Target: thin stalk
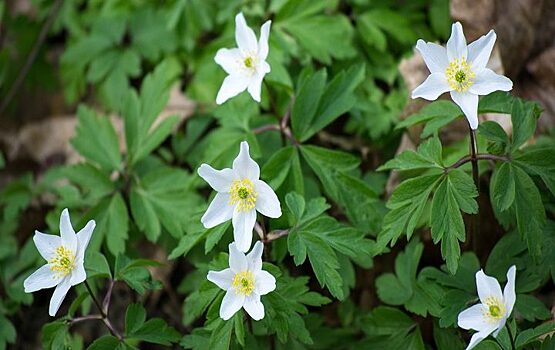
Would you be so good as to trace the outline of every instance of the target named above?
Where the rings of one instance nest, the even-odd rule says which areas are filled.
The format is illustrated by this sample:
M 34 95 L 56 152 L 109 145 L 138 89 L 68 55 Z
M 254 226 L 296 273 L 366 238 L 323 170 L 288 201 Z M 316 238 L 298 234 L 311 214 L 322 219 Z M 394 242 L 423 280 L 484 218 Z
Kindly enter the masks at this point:
M 99 310 L 101 315 L 101 318 L 103 322 L 106 326 L 112 335 L 116 337 L 120 340 L 122 340 L 123 336 L 117 331 L 110 321 L 106 312 L 96 297 L 87 281 L 85 279 L 84 283 L 93 301 Z M 110 287 L 109 293 L 111 293 L 111 289 Z
M 477 151 L 476 134 L 474 129 L 470 128 L 470 149 L 472 169 L 473 178 L 478 192 L 478 199 L 480 195 L 479 172 L 478 166 Z M 476 253 L 478 247 L 477 244 L 479 233 L 479 210 L 476 214 L 471 216 L 471 227 L 470 238 L 472 242 L 473 249 Z

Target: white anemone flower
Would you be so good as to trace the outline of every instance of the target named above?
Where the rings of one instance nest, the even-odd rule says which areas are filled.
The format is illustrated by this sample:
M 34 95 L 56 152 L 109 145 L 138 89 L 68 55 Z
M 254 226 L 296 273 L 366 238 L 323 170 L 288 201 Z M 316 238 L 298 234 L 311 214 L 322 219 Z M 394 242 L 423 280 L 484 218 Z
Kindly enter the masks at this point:
M 226 292 L 221 304 L 220 311 L 220 317 L 225 320 L 229 319 L 238 311 L 242 308 L 255 320 L 259 320 L 263 319 L 265 314 L 264 307 L 260 300 L 261 295 L 265 295 L 275 290 L 276 286 L 276 281 L 273 275 L 266 271 L 262 270 L 262 262 L 263 244 L 257 240 L 251 252 L 247 255 L 238 250 L 234 242 L 229 245 L 229 268 L 219 271 L 209 271 L 207 279 L 215 284 Z
M 198 169 L 198 173 L 217 193 L 201 220 L 205 228 L 212 228 L 232 218 L 234 232 L 234 240 L 237 244 L 238 249 L 243 252 L 247 252 L 250 248 L 252 241 L 252 232 L 255 225 L 257 211 L 263 215 L 272 218 L 278 218 L 282 214 L 279 200 L 271 187 L 263 181 L 259 179 L 260 171 L 258 164 L 249 156 L 249 144 L 244 140 L 240 146 L 240 152 L 233 162 L 232 168 L 217 170 L 206 164 L 202 164 Z
M 421 54 L 431 74 L 422 84 L 413 90 L 412 98 L 420 97 L 430 101 L 435 100 L 443 93 L 449 92 L 453 101 L 459 106 L 469 122 L 471 129 L 475 130 L 478 126 L 478 95 L 486 95 L 496 91 L 508 91 L 512 89 L 512 81 L 505 76 L 499 75 L 486 67 L 496 39 L 496 33 L 492 30 L 488 33 L 467 46 L 462 26 L 458 21 L 452 25 L 452 32 L 445 48 L 434 43 L 418 40 L 416 48 Z
M 95 227 L 95 221 L 91 220 L 76 234 L 71 224 L 68 209 L 63 209 L 60 219 L 60 236 L 46 234 L 36 231 L 33 239 L 39 253 L 48 262 L 32 274 L 24 281 L 24 288 L 26 293 L 31 293 L 43 289 L 56 287 L 50 301 L 49 310 L 49 316 L 55 316 L 70 287 L 82 283 L 86 278 L 86 274 L 84 266 L 84 260 L 85 252 Z
M 513 264 L 509 269 L 507 273 L 507 283 L 502 294 L 500 285 L 496 279 L 487 275 L 481 270 L 476 273 L 476 282 L 478 295 L 481 302 L 461 312 L 458 316 L 458 326 L 464 329 L 472 329 L 477 331 L 471 338 L 470 342 L 466 349 L 469 350 L 473 348 L 481 341 L 492 333 L 495 338 L 504 326 L 513 309 L 516 300 L 515 287 L 515 280 L 516 268 Z
M 267 21 L 262 25 L 259 39 L 257 43 L 254 31 L 248 26 L 242 13 L 239 13 L 235 19 L 236 24 L 235 33 L 235 37 L 238 48 L 229 49 L 225 48 L 219 49 L 215 57 L 215 62 L 221 66 L 228 75 L 224 80 L 216 99 L 216 104 L 222 104 L 230 98 L 235 96 L 247 89 L 254 100 L 260 102 L 262 80 L 266 74 L 270 72 L 270 66 L 266 61 L 269 50 L 268 41 L 271 21 Z

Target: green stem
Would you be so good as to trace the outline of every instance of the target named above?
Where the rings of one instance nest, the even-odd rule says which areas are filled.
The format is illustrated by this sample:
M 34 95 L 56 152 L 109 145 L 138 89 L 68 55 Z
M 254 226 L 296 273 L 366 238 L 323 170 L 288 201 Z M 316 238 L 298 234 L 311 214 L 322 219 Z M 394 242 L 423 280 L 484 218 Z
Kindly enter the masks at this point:
M 470 128 L 470 152 L 472 168 L 473 179 L 476 186 L 479 199 L 480 192 L 479 173 L 477 153 L 477 149 L 476 134 L 475 130 Z M 478 247 L 477 243 L 479 232 L 479 217 L 480 213 L 479 212 L 471 216 L 471 229 L 470 238 L 472 242 L 473 249 L 476 253 Z
M 85 280 L 84 282 L 85 286 L 89 293 L 93 301 L 99 310 L 101 315 L 100 315 L 103 322 L 113 336 L 117 337 L 120 341 L 123 340 L 123 336 L 118 332 L 112 324 L 108 317 L 108 316 L 104 309 L 96 297 L 87 281 Z

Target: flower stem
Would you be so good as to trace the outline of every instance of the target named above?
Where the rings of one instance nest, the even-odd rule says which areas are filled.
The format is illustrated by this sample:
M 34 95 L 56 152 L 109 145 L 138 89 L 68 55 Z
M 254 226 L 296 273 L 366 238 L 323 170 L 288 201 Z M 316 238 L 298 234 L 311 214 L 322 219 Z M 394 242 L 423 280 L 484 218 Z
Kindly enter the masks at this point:
M 470 151 L 471 157 L 472 171 L 474 182 L 476 186 L 478 194 L 478 199 L 480 194 L 479 173 L 478 165 L 477 150 L 476 133 L 474 129 L 470 128 Z M 479 209 L 477 214 L 471 216 L 471 230 L 470 237 L 475 253 L 477 250 L 477 241 L 479 233 L 479 214 L 480 216 Z
M 111 285 L 109 287 L 108 293 L 104 301 L 105 305 L 104 309 L 96 297 L 87 281 L 85 279 L 84 283 L 93 301 L 99 310 L 101 315 L 100 315 L 103 322 L 113 336 L 117 337 L 120 341 L 123 340 L 123 336 L 115 329 L 108 317 L 107 313 L 105 309 L 107 310 L 107 303 L 109 303 L 110 299 L 111 292 L 113 287 L 113 281 L 111 281 Z
M 516 350 L 515 340 L 513 336 L 508 323 L 505 324 L 507 325 L 505 325 L 508 332 L 509 337 L 511 342 L 512 349 L 515 350 Z

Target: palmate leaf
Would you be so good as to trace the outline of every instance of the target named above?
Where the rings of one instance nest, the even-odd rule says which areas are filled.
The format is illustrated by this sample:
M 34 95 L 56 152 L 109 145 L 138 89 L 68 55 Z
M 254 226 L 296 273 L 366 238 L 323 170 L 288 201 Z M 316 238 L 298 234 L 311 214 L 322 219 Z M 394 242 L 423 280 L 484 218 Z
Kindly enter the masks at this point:
M 139 228 L 144 231 L 148 239 L 155 242 L 160 235 L 163 226 L 173 237 L 180 238 L 183 234 L 185 225 L 197 209 L 201 200 L 199 196 L 192 191 L 191 185 L 192 177 L 185 171 L 168 167 L 163 167 L 149 172 L 132 185 L 130 198 L 131 212 Z
M 168 325 L 164 320 L 157 318 L 146 320 L 146 311 L 142 305 L 138 304 L 130 304 L 127 309 L 125 320 L 125 338 L 131 340 L 138 340 L 144 342 L 152 343 L 169 346 L 173 343 L 177 342 L 181 337 L 180 333 Z
M 395 264 L 395 274 L 391 273 L 386 273 L 379 276 L 376 280 L 376 287 L 379 298 L 384 302 L 391 305 L 404 305 L 406 309 L 410 311 L 425 317 L 429 313 L 435 316 L 439 316 L 441 309 L 439 301 L 443 293 L 442 288 L 436 283 L 430 280 L 426 275 L 422 273 L 417 277 L 417 269 L 424 247 L 417 239 L 413 239 L 407 246 L 405 250 L 396 257 Z
M 312 200 L 307 204 L 305 209 L 304 200 L 300 200 L 300 196 L 288 195 L 286 202 L 290 210 L 295 216 L 297 223 L 290 231 L 288 237 L 288 249 L 294 259 L 296 265 L 300 265 L 308 258 L 318 280 L 322 286 L 326 286 L 336 298 L 342 299 L 346 296 L 343 289 L 344 279 L 340 273 L 341 266 L 338 254 L 344 255 L 357 262 L 364 264 L 370 263 L 374 248 L 372 241 L 365 238 L 363 233 L 354 228 L 343 225 L 331 217 L 319 214 L 327 207 L 323 207 L 318 199 Z M 315 218 L 306 219 L 305 215 Z
M 465 242 L 465 225 L 460 211 L 470 214 L 476 214 L 478 211 L 478 205 L 474 198 L 478 196 L 478 193 L 470 175 L 459 169 L 454 169 L 447 174 L 439 185 L 433 197 L 431 215 L 431 230 L 434 243 L 441 241 L 441 250 L 443 258 L 446 260 L 448 270 L 452 273 L 456 272 L 460 255 L 460 250 L 459 241 Z
M 490 188 L 490 195 L 494 210 L 497 216 L 509 213 L 514 225 L 520 234 L 522 239 L 527 243 L 528 249 L 532 257 L 539 259 L 542 253 L 543 232 L 546 221 L 546 216 L 540 193 L 530 176 L 521 168 L 514 163 L 505 163 L 497 168 L 492 177 L 492 184 Z

